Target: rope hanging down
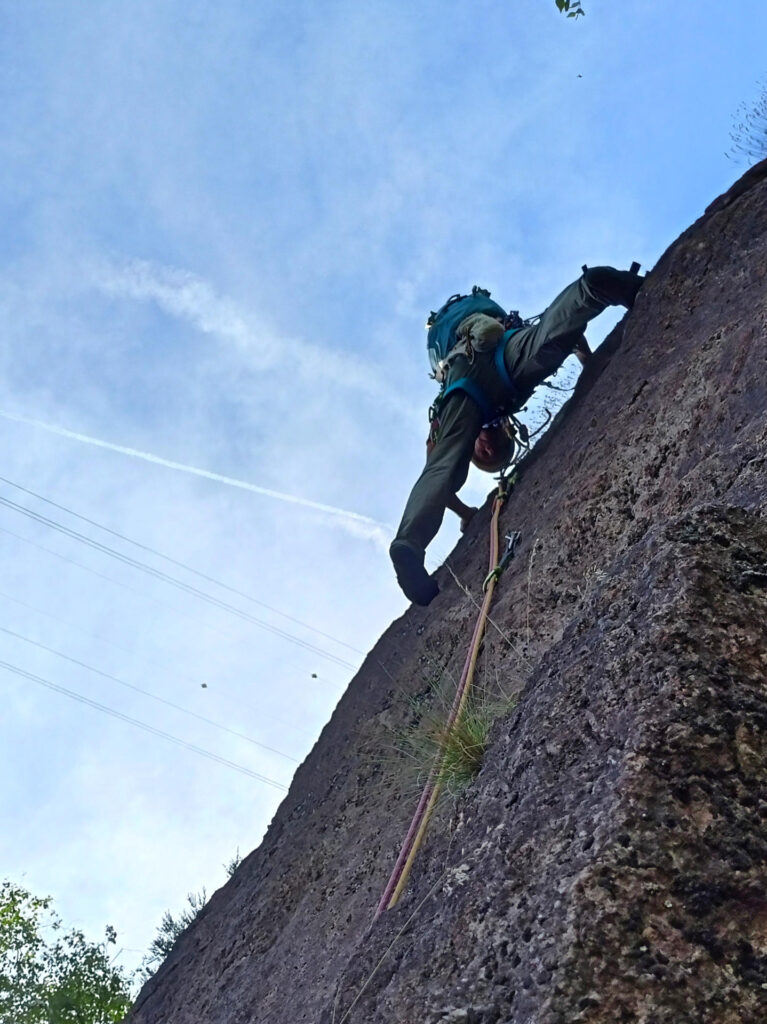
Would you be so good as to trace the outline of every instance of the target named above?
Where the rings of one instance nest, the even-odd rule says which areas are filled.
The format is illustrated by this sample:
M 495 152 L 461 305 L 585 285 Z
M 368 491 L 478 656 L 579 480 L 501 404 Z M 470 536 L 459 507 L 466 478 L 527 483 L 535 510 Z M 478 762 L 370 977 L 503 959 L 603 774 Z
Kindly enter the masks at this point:
M 473 680 L 479 650 L 484 634 L 495 587 L 501 572 L 513 553 L 519 534 L 513 534 L 507 538 L 509 545 L 503 558 L 499 563 L 499 532 L 498 525 L 501 508 L 507 497 L 508 480 L 502 475 L 494 502 L 491 519 L 490 538 L 489 572 L 484 584 L 484 596 L 454 700 L 446 723 L 445 736 L 449 735 L 465 710 Z M 375 917 L 396 904 L 405 888 L 415 858 L 422 843 L 442 787 L 440 772 L 444 757 L 444 745 L 436 757 L 393 870 L 379 903 Z

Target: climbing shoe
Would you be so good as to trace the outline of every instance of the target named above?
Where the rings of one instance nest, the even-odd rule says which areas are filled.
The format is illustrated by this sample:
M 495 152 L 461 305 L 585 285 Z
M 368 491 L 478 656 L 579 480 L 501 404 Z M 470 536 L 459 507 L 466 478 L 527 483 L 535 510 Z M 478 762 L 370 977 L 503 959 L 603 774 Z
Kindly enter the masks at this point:
M 593 267 L 586 270 L 584 274 L 588 285 L 598 299 L 608 305 L 621 305 L 630 310 L 633 306 L 638 292 L 644 283 L 645 277 L 631 270 L 627 271 L 621 271 L 611 267 Z
M 427 606 L 439 592 L 439 587 L 437 583 L 427 572 L 423 563 L 423 557 L 405 541 L 394 540 L 391 545 L 389 551 L 399 585 L 406 597 L 412 602 L 421 606 Z

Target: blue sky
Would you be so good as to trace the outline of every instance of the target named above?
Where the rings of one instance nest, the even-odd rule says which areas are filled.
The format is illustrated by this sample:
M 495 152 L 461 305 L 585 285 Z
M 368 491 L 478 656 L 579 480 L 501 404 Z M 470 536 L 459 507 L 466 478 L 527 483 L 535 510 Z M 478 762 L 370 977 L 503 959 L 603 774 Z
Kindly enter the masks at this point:
M 587 17 L 566 21 L 550 0 L 330 2 L 110 0 L 0 2 L 0 324 L 0 426 L 4 454 L 0 476 L 211 576 L 274 610 L 222 589 L 3 483 L 0 496 L 164 571 L 321 650 L 310 650 L 109 556 L 11 507 L 1 506 L 0 660 L 285 785 L 295 764 L 250 740 L 303 759 L 351 675 L 351 668 L 404 606 L 384 551 L 421 465 L 431 384 L 425 355 L 423 320 L 447 295 L 480 282 L 504 305 L 535 314 L 588 263 L 651 264 L 744 168 L 726 159 L 733 116 L 763 78 L 767 11 L 758 1 L 586 0 Z M 116 925 L 129 964 L 146 948 L 165 908 L 180 908 L 188 891 L 224 882 L 223 862 L 258 843 L 282 792 L 16 673 L 0 668 L 4 708 L 0 730 L 0 872 L 55 897 L 64 919 L 97 934 L 106 921 Z M 252 491 L 161 464 L 162 460 L 256 485 Z M 458 533 L 451 522 L 433 545 L 434 564 L 449 551 Z M 482 501 L 490 481 L 477 473 L 465 488 L 469 500 Z M 156 457 L 157 462 L 83 441 L 83 437 Z M 605 314 L 590 333 L 596 343 L 615 319 Z M 187 709 L 185 714 L 115 680 Z M 266 494 L 265 489 L 305 500 L 303 505 Z M 215 728 L 189 711 L 244 735 Z

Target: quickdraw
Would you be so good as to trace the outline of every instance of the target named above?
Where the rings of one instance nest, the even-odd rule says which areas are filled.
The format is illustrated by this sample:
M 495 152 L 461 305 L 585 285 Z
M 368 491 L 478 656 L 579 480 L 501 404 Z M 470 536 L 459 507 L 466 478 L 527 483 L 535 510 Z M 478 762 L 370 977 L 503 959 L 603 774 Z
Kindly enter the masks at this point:
M 495 568 L 490 571 L 483 582 L 483 591 L 486 591 L 491 581 L 497 582 L 514 555 L 521 536 L 521 531 L 513 531 L 506 535 L 507 546 L 506 550 Z

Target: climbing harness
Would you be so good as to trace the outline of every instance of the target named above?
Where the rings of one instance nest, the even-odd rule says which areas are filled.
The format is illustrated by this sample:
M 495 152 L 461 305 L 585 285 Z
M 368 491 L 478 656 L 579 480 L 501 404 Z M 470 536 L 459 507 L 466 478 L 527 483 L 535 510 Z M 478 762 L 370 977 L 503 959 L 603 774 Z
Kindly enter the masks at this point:
M 449 736 L 465 710 L 472 684 L 479 651 L 484 634 L 495 587 L 502 572 L 513 555 L 519 539 L 519 531 L 507 535 L 507 549 L 499 563 L 499 534 L 498 525 L 501 509 L 508 495 L 511 479 L 503 472 L 500 477 L 491 517 L 489 566 L 490 570 L 483 586 L 484 596 L 454 700 L 445 726 L 445 737 Z M 444 743 L 436 757 L 391 875 L 380 900 L 375 917 L 396 904 L 405 888 L 413 863 L 424 838 L 442 786 L 440 774 L 444 758 Z
M 524 319 L 515 310 L 507 312 L 492 299 L 490 291 L 475 285 L 469 295 L 456 294 L 451 296 L 438 311 L 432 311 L 427 320 L 427 349 L 432 370 L 431 376 L 442 386 L 435 405 L 439 406 L 449 394 L 460 389 L 470 396 L 479 408 L 485 424 L 510 410 L 520 410 L 528 396 L 513 381 L 506 366 L 504 355 L 507 343 L 516 332 L 540 322 L 543 313 Z M 471 368 L 477 350 L 491 354 L 496 372 L 505 394 L 502 405 L 494 404 L 476 379 L 469 373 L 448 383 L 452 364 L 462 356 Z M 480 345 L 472 336 L 470 327 L 461 325 L 477 314 L 497 320 L 504 330 L 493 351 L 492 344 Z M 555 391 L 567 391 L 571 390 L 544 381 L 547 387 Z M 628 274 L 638 275 L 640 264 L 633 261 Z M 584 275 L 589 269 L 585 263 L 582 268 Z
M 492 418 L 484 424 L 484 428 L 501 425 L 512 444 L 508 459 L 502 470 L 510 481 L 511 472 L 523 456 L 530 452 L 530 441 L 543 431 L 552 418 L 551 412 L 545 408 L 545 420 L 531 435 L 527 426 L 514 415 L 510 413 Z M 438 439 L 440 426 L 439 415 L 443 397 L 441 394 L 428 410 L 429 430 L 427 438 L 427 453 L 431 452 Z

